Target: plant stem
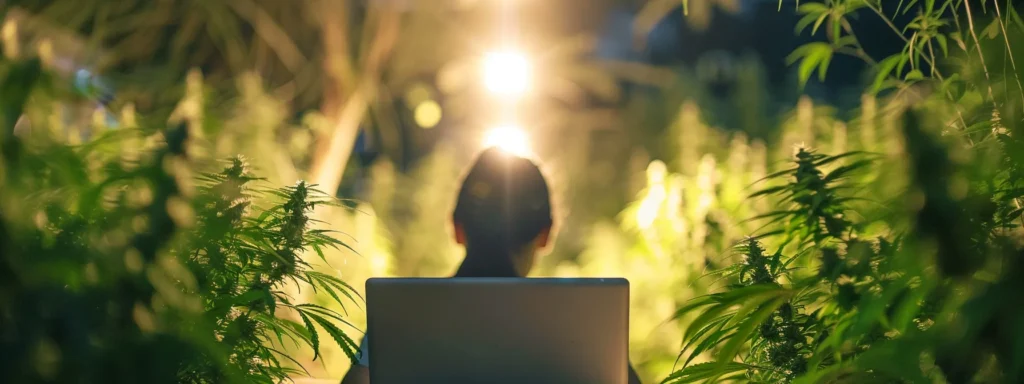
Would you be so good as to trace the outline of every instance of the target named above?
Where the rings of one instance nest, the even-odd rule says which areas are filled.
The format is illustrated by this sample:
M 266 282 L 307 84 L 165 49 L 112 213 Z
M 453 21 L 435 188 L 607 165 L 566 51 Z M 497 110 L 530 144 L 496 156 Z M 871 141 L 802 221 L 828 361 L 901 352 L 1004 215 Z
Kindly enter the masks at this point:
M 1014 78 L 1022 97 L 1021 102 L 1024 103 L 1024 86 L 1021 82 L 1017 70 L 1010 43 L 1008 34 L 1002 16 L 998 1 L 994 1 L 994 6 L 997 16 L 996 20 L 997 20 L 1004 36 L 1004 41 L 1006 45 L 1006 56 L 1008 56 L 1012 68 L 1014 72 Z M 1008 8 L 1010 5 L 1009 0 L 1007 1 Z M 1007 18 L 1010 17 L 1008 13 Z
M 991 80 L 981 47 L 980 40 L 976 35 L 971 8 L 968 1 L 963 2 L 967 14 L 968 28 L 975 43 L 977 51 L 986 80 L 988 82 L 987 87 L 988 95 L 993 104 L 994 108 L 998 109 L 998 105 L 996 104 L 991 85 Z
M 895 34 L 901 38 L 905 43 L 912 47 L 912 42 L 899 29 L 882 11 L 869 2 L 865 2 L 866 6 L 870 9 L 884 21 L 889 28 L 893 30 Z M 927 57 L 923 57 L 926 63 L 934 67 L 934 63 Z

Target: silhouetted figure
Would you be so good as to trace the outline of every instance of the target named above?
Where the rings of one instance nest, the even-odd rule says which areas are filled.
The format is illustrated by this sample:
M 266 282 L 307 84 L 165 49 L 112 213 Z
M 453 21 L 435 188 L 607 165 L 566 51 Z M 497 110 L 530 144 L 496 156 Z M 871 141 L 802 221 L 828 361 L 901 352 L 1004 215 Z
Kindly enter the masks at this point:
M 532 268 L 538 251 L 548 244 L 553 222 L 550 195 L 548 185 L 539 168 L 530 160 L 512 155 L 492 147 L 481 154 L 463 181 L 453 215 L 453 221 L 456 241 L 466 249 L 466 255 L 454 277 L 526 277 Z M 365 336 L 361 344 L 361 357 L 359 362 L 350 369 L 341 384 L 358 384 L 369 383 L 369 363 Z M 640 380 L 630 364 L 629 369 L 629 384 L 640 384 Z

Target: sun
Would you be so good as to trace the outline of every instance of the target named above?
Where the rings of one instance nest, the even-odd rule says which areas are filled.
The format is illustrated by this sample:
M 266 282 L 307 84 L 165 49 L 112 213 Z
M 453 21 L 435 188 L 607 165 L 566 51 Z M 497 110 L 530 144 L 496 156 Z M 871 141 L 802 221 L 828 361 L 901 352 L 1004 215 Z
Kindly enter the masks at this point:
M 528 86 L 530 75 L 530 65 L 526 58 L 520 53 L 513 51 L 502 51 L 488 54 L 484 60 L 484 81 L 487 88 L 494 93 L 502 95 L 520 95 L 524 93 Z

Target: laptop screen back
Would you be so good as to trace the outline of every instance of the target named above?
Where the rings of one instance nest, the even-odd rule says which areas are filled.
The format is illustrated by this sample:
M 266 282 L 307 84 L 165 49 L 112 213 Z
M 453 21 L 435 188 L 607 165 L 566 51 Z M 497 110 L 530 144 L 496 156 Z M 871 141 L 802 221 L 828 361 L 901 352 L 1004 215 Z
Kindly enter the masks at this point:
M 367 281 L 368 334 L 371 382 L 375 384 L 438 383 L 492 383 L 625 384 L 627 379 L 628 339 L 628 282 L 623 279 L 469 278 L 403 279 L 371 279 Z

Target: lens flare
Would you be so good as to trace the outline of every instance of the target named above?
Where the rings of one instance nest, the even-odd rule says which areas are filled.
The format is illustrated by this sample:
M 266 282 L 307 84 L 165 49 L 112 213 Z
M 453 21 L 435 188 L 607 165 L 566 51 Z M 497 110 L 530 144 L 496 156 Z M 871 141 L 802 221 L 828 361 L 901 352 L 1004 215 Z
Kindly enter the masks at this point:
M 525 157 L 529 155 L 530 151 L 529 141 L 525 133 L 518 127 L 511 125 L 504 125 L 493 129 L 487 134 L 484 143 L 485 148 L 495 147 L 513 155 Z
M 502 95 L 519 95 L 525 92 L 528 85 L 530 74 L 529 64 L 525 57 L 521 54 L 509 51 L 497 52 L 488 54 L 485 58 L 484 63 L 484 81 L 487 88 L 492 92 Z

